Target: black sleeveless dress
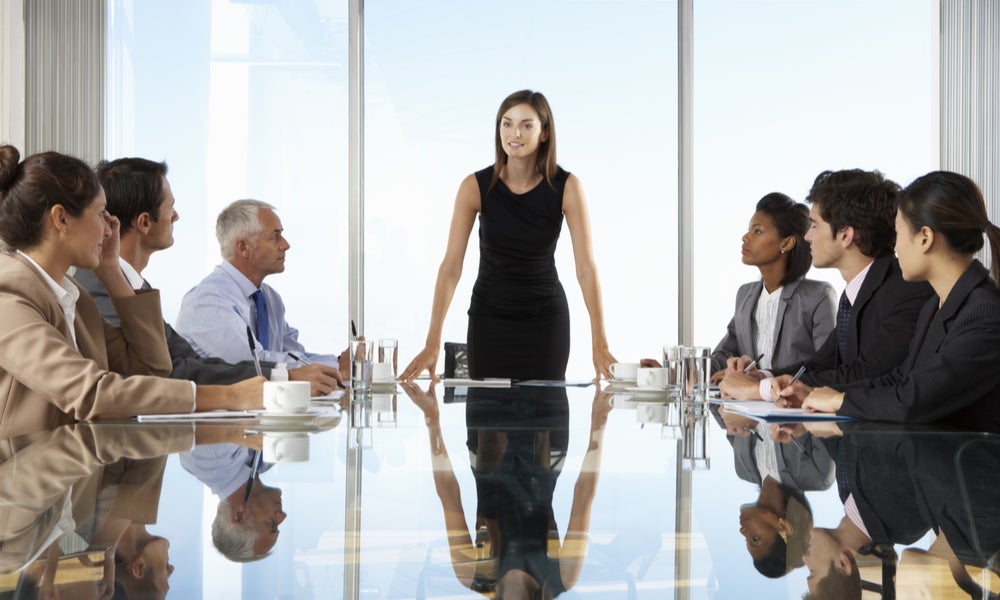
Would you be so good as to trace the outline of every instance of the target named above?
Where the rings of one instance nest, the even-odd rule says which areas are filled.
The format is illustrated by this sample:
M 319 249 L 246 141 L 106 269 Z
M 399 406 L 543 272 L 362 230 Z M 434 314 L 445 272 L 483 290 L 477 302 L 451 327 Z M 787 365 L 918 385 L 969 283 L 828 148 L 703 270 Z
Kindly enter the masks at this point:
M 493 167 L 488 167 L 475 174 L 480 189 L 481 205 L 479 220 L 480 260 L 478 277 L 473 289 L 469 312 L 467 343 L 470 376 L 474 378 L 497 377 L 516 379 L 565 379 L 570 344 L 568 303 L 555 267 L 554 253 L 563 223 L 562 198 L 569 173 L 559 168 L 551 183 L 544 180 L 525 194 L 515 194 L 500 180 L 490 189 Z

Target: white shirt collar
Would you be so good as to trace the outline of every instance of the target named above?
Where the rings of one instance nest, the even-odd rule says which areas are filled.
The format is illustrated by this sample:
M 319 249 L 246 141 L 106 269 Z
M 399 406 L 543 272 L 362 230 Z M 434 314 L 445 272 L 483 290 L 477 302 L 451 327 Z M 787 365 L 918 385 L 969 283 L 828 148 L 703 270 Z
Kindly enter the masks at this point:
M 848 300 L 851 304 L 853 306 L 863 284 L 864 280 L 874 261 L 872 261 L 853 278 L 847 284 L 845 291 Z
M 122 271 L 131 286 L 134 290 L 138 290 L 142 288 L 144 280 L 137 270 L 123 258 L 119 256 L 119 263 Z
M 74 344 L 79 351 L 75 330 L 75 312 L 76 304 L 80 296 L 80 290 L 68 277 L 64 275 L 61 283 L 57 283 L 36 261 L 18 249 L 17 253 L 29 262 L 40 274 L 43 280 L 53 292 L 67 322 L 68 328 Z
M 64 312 L 71 310 L 75 315 L 75 306 L 80 294 L 79 289 L 72 283 L 68 277 L 64 276 L 62 282 L 58 283 L 33 259 L 28 255 L 17 249 L 17 253 L 28 261 L 41 275 L 46 284 L 51 288 Z

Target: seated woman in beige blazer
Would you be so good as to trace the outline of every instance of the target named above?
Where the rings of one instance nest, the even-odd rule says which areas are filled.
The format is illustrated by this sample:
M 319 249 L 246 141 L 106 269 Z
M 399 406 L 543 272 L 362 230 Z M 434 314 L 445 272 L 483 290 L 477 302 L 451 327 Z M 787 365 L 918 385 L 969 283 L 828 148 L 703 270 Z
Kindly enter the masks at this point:
M 810 247 L 803 238 L 810 225 L 808 208 L 783 194 L 775 192 L 766 195 L 756 204 L 756 210 L 742 239 L 742 262 L 759 268 L 761 279 L 741 286 L 737 292 L 735 312 L 725 335 L 712 354 L 712 383 L 718 383 L 724 376 L 728 358 L 746 355 L 758 359 L 757 368 L 767 369 L 804 361 L 813 356 L 834 329 L 836 320 L 836 293 L 830 284 L 803 278 L 811 267 Z
M 19 164 L 20 154 L 12 145 L 0 146 L 0 238 L 6 246 L 0 261 L 0 436 L 32 432 L 79 420 L 133 416 L 138 414 L 260 408 L 263 379 L 254 378 L 229 386 L 196 386 L 188 381 L 164 379 L 172 367 L 164 336 L 158 291 L 133 292 L 118 264 L 118 222 L 105 211 L 105 195 L 93 171 L 80 160 L 53 152 L 31 155 Z M 120 328 L 103 321 L 93 300 L 67 274 L 71 266 L 93 269 L 108 290 L 121 318 Z

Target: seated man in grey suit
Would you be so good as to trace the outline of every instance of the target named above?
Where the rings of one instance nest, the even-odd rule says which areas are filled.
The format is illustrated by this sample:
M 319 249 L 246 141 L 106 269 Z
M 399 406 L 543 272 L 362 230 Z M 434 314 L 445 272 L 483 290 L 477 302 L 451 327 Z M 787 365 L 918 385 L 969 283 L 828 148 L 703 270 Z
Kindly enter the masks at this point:
M 121 221 L 120 261 L 123 273 L 135 289 L 149 286 L 141 274 L 153 253 L 171 247 L 173 243 L 173 223 L 178 219 L 173 195 L 166 177 L 167 165 L 140 158 L 125 158 L 99 164 L 97 173 L 107 198 L 107 210 Z M 236 382 L 256 375 L 255 368 L 251 360 L 232 364 L 221 359 L 200 357 L 186 340 L 168 324 L 164 323 L 169 351 L 173 362 L 172 378 L 192 380 L 202 384 L 223 384 Z M 338 388 L 341 377 L 337 368 L 318 364 L 288 370 L 290 379 L 311 381 L 313 395 L 325 395 Z M 117 324 L 118 318 L 107 292 L 91 270 L 78 270 L 75 277 L 94 299 L 105 319 Z M 265 362 L 261 366 L 267 378 L 274 363 Z

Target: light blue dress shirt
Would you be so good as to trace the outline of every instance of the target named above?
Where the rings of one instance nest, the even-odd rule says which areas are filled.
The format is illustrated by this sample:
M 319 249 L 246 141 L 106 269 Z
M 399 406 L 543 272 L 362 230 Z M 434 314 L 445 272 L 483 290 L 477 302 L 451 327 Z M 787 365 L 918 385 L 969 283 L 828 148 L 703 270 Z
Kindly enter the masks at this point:
M 200 446 L 188 452 L 179 454 L 180 465 L 186 470 L 211 489 L 210 490 L 223 501 L 247 483 L 252 469 L 250 464 L 251 456 L 250 449 L 231 443 Z M 257 473 L 263 473 L 272 467 L 271 463 L 262 462 Z
M 264 292 L 268 306 L 270 348 L 264 350 L 256 338 L 256 309 L 251 296 L 257 289 L 249 279 L 227 261 L 223 262 L 186 294 L 182 302 L 175 328 L 191 345 L 198 354 L 204 357 L 217 357 L 233 363 L 252 359 L 246 332 L 248 325 L 253 333 L 259 360 L 295 364 L 294 360 L 286 353 L 291 352 L 308 361 L 338 366 L 338 355 L 308 353 L 298 339 L 298 331 L 285 321 L 285 307 L 279 294 L 265 283 L 259 288 Z

